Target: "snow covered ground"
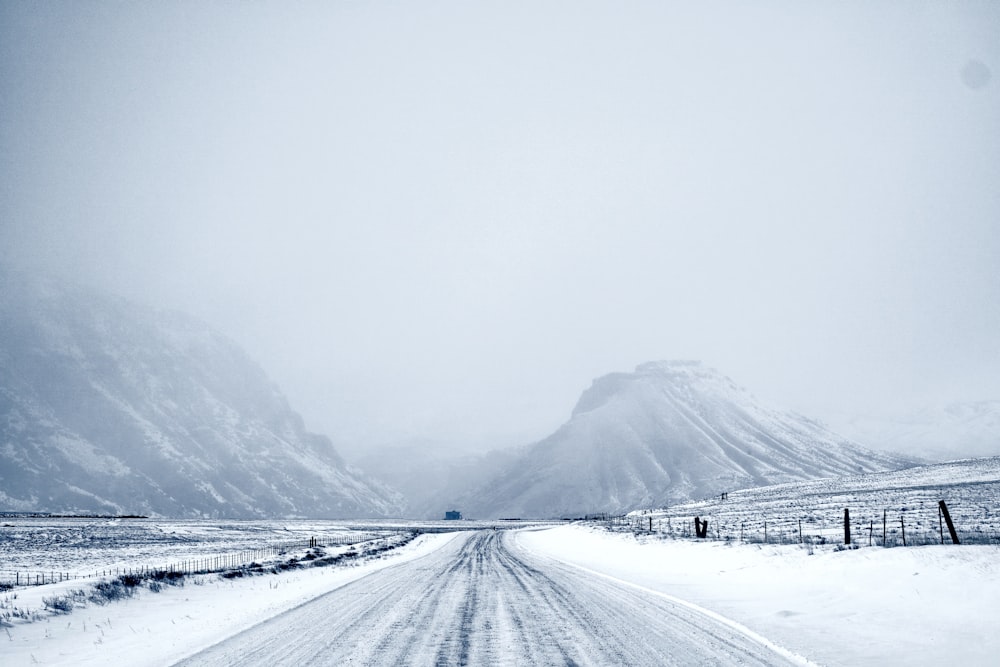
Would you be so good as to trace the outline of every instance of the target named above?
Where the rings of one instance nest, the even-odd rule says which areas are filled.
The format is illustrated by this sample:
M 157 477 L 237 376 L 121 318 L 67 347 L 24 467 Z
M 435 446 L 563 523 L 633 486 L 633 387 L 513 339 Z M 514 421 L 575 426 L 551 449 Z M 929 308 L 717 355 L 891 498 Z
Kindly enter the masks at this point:
M 160 593 L 142 591 L 134 598 L 101 606 L 92 603 L 62 615 L 43 614 L 37 622 L 7 622 L 0 637 L 0 662 L 6 667 L 26 665 L 163 665 L 172 663 L 327 592 L 387 567 L 421 557 L 456 538 L 461 533 L 441 533 L 421 536 L 409 544 L 384 556 L 352 567 L 332 567 L 292 570 L 281 574 L 228 579 L 213 575 L 190 576 L 183 587 L 164 586 Z M 64 595 L 82 584 L 77 581 L 22 589 L 0 595 L 22 608 L 43 610 L 43 598 Z
M 938 665 L 942 664 L 995 665 L 1000 655 L 1000 633 L 996 633 L 1000 610 L 1000 546 L 926 546 L 906 548 L 839 549 L 833 546 L 769 545 L 664 539 L 660 536 L 610 533 L 598 527 L 574 525 L 542 531 L 524 531 L 517 536 L 520 544 L 529 550 L 610 577 L 679 598 L 726 617 L 813 662 L 825 665 Z
M 277 665 L 362 665 L 373 667 L 464 665 L 627 665 L 631 667 L 685 667 L 698 664 L 757 666 L 802 665 L 802 660 L 723 619 L 714 618 L 651 592 L 640 590 L 525 551 L 504 531 L 467 532 L 426 557 L 386 569 L 316 599 L 194 655 L 180 664 L 184 667 L 273 667 Z
M 269 547 L 306 547 L 312 537 L 328 545 L 379 535 L 395 534 L 402 527 L 392 524 L 303 520 L 267 521 L 225 521 L 146 519 L 26 517 L 5 516 L 0 522 L 0 583 L 11 581 L 13 573 L 63 573 L 68 576 L 83 577 L 110 570 L 123 571 L 232 554 Z
M 0 518 L 0 584 L 14 582 L 16 577 L 64 575 L 74 577 L 91 577 L 111 571 L 119 573 L 145 568 L 160 568 L 173 564 L 242 554 L 266 548 L 302 550 L 314 539 L 324 545 L 335 545 L 408 532 L 416 528 L 423 532 L 466 530 L 504 524 L 499 522 L 371 520 L 361 521 L 305 520 L 300 519 L 227 521 L 203 520 L 35 517 L 8 515 Z
M 844 509 L 850 509 L 853 541 L 858 544 L 888 546 L 939 544 L 950 539 L 939 513 L 939 500 L 945 500 L 962 544 L 983 544 L 1000 545 L 1000 457 L 955 461 L 888 472 L 863 474 L 730 491 L 724 500 L 719 496 L 657 509 L 632 512 L 618 526 L 665 533 L 671 536 L 693 536 L 693 518 L 709 519 L 709 538 L 753 542 L 786 543 L 812 542 L 833 544 L 844 541 Z
M 0 593 L 0 611 L 14 607 L 36 610 L 34 622 L 9 617 L 0 631 L 0 662 L 4 665 L 165 665 L 187 658 L 258 625 L 299 609 L 331 591 L 352 591 L 351 604 L 363 606 L 378 596 L 391 596 L 410 583 L 451 602 L 432 605 L 436 627 L 472 628 L 491 664 L 545 664 L 524 662 L 525 656 L 546 656 L 543 647 L 524 647 L 504 636 L 489 638 L 518 618 L 531 619 L 557 589 L 571 609 L 585 609 L 591 617 L 606 599 L 617 616 L 608 641 L 620 636 L 631 614 L 638 638 L 667 631 L 652 624 L 680 607 L 687 610 L 685 635 L 704 627 L 725 628 L 778 650 L 774 653 L 825 665 L 943 664 L 994 665 L 1000 652 L 1000 637 L 994 630 L 1000 614 L 1000 547 L 988 545 L 842 549 L 834 545 L 786 545 L 670 539 L 663 535 L 610 532 L 597 525 L 576 524 L 514 532 L 507 541 L 472 540 L 469 533 L 424 534 L 405 546 L 353 564 L 292 570 L 278 574 L 229 579 L 214 575 L 188 576 L 183 587 L 164 586 L 159 594 L 142 589 L 137 597 L 104 605 L 89 603 L 65 614 L 46 611 L 43 599 L 66 595 L 82 583 L 73 581 Z M 452 605 L 478 578 L 498 596 L 493 603 Z M 383 623 L 388 637 L 418 621 L 389 597 L 378 603 L 404 620 Z M 559 641 L 559 631 L 536 626 L 520 630 Z M 413 593 L 402 598 L 426 605 L 428 596 Z M 301 629 L 332 633 L 340 624 Z M 477 555 L 464 545 L 493 544 Z M 367 616 L 381 620 L 388 612 L 366 610 Z M 557 613 L 550 622 L 568 623 L 571 619 Z M 630 607 L 628 589 L 636 592 Z

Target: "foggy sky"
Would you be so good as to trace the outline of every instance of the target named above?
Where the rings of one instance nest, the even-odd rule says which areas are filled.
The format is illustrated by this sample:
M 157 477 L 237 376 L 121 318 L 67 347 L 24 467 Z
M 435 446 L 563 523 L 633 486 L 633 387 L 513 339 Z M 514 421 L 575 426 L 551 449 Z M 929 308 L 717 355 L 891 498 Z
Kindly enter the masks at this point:
M 4 2 L 0 2 L 0 253 L 7 265 L 45 269 L 146 303 L 193 312 L 242 344 L 280 385 L 310 426 L 345 446 L 413 437 L 478 445 L 521 444 L 543 437 L 563 422 L 592 378 L 654 359 L 702 359 L 769 402 L 822 418 L 845 413 L 881 413 L 952 400 L 1000 398 L 1000 4 L 983 2 L 420 2 L 214 3 Z

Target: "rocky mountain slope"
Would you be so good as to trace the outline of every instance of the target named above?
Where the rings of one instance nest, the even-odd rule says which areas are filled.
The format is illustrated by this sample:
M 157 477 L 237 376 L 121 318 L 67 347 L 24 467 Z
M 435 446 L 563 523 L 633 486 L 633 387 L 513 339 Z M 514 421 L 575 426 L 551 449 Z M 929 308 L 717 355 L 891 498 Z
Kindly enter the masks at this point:
M 12 272 L 0 273 L 0 509 L 28 511 L 122 513 L 191 517 L 366 517 L 399 514 L 402 497 L 350 470 L 326 438 L 306 431 L 302 421 L 264 372 L 233 342 L 183 314 L 154 311 L 108 295 Z
M 615 373 L 600 378 L 581 396 L 570 420 L 551 436 L 526 449 L 521 456 L 498 471 L 489 482 L 461 499 L 461 506 L 469 517 L 532 517 L 573 516 L 597 512 L 621 512 L 641 507 L 661 506 L 741 488 L 905 467 L 913 462 L 899 456 L 870 451 L 827 430 L 823 425 L 801 416 L 767 408 L 725 376 L 698 362 L 658 362 L 640 365 L 634 373 Z

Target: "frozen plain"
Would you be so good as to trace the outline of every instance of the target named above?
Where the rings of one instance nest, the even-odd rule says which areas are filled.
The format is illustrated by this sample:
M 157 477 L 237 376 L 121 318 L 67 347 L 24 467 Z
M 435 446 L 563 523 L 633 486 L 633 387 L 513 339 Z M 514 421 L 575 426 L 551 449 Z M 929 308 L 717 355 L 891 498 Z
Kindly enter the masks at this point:
M 93 604 L 29 623 L 10 622 L 0 637 L 2 664 L 136 665 L 253 663 L 252 653 L 275 665 L 311 661 L 324 664 L 460 664 L 463 656 L 474 664 L 674 664 L 755 662 L 766 664 L 937 664 L 955 660 L 967 665 L 993 665 L 1000 649 L 994 626 L 1000 614 L 1000 550 L 995 546 L 836 549 L 678 540 L 606 531 L 596 526 L 568 525 L 547 529 L 426 534 L 385 556 L 353 566 L 295 570 L 273 575 L 224 580 L 214 574 L 193 578 L 185 585 L 102 606 Z M 18 590 L 17 603 L 29 607 L 80 582 Z M 328 614 L 340 608 L 343 618 L 334 623 Z M 699 644 L 709 648 L 707 653 L 692 653 Z
M 492 523 L 460 522 L 460 526 L 480 531 L 424 534 L 400 547 L 363 558 L 344 559 L 335 567 L 294 569 L 277 574 L 230 579 L 215 574 L 188 576 L 185 585 L 102 606 L 90 603 L 63 615 L 45 609 L 44 601 L 89 584 L 78 580 L 0 593 L 0 614 L 7 640 L 0 651 L 3 664 L 205 664 L 314 662 L 320 664 L 661 664 L 808 663 L 832 665 L 935 664 L 958 660 L 967 665 L 993 665 L 1000 650 L 994 627 L 1000 612 L 1000 530 L 995 513 L 1000 492 L 1000 458 L 959 461 L 903 471 L 731 492 L 727 500 L 704 500 L 600 523 L 544 526 L 494 532 Z M 155 564 L 265 545 L 293 543 L 282 558 L 304 558 L 308 536 L 330 546 L 360 530 L 375 544 L 405 543 L 408 529 L 447 530 L 457 524 L 292 521 L 218 522 L 214 521 L 10 519 L 0 533 L 0 555 L 7 568 L 37 565 L 83 575 L 105 565 Z M 887 512 L 906 517 L 910 535 L 924 546 L 845 548 L 836 541 L 844 506 L 852 509 L 865 546 L 865 519 Z M 940 520 L 930 513 L 939 497 L 947 501 L 966 545 L 936 545 Z M 683 539 L 693 514 L 710 519 L 715 540 Z M 786 544 L 761 543 L 754 526 L 766 520 Z M 789 533 L 801 526 L 806 543 L 787 544 Z M 326 553 L 364 552 L 362 548 L 327 546 Z M 746 541 L 731 538 L 737 527 L 746 528 Z

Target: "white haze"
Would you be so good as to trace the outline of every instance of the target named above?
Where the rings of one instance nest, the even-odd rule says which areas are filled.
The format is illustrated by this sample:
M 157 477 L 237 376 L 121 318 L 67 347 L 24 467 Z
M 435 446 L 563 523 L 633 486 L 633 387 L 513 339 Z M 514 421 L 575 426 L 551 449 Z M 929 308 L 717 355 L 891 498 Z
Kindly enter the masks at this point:
M 977 2 L 654 2 L 161 2 L 0 2 L 0 257 L 10 266 L 44 269 L 152 304 L 195 313 L 241 343 L 282 387 L 309 425 L 348 447 L 410 438 L 483 445 L 519 444 L 543 437 L 567 418 L 578 394 L 597 376 L 655 359 L 695 358 L 717 367 L 768 401 L 814 415 L 892 413 L 925 403 L 1000 398 L 1000 4 Z

